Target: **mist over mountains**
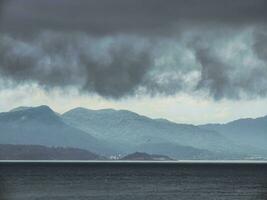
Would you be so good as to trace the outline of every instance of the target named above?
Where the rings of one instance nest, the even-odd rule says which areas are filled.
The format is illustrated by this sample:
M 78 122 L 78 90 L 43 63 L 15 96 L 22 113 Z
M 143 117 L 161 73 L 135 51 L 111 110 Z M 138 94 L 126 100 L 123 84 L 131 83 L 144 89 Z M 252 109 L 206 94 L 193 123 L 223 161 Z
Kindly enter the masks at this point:
M 125 110 L 115 110 L 111 109 L 95 110 L 91 110 L 84 108 L 75 108 L 61 115 L 53 111 L 47 106 L 41 106 L 37 107 L 20 107 L 4 113 L 0 113 L 0 144 L 27 145 L 42 145 L 48 147 L 54 147 L 77 148 L 81 149 L 105 156 L 118 158 L 134 152 L 142 152 L 153 155 L 164 155 L 174 159 L 263 159 L 267 158 L 267 117 L 252 119 L 242 119 L 225 124 L 210 124 L 198 126 L 187 124 L 178 124 L 162 119 L 153 119 Z

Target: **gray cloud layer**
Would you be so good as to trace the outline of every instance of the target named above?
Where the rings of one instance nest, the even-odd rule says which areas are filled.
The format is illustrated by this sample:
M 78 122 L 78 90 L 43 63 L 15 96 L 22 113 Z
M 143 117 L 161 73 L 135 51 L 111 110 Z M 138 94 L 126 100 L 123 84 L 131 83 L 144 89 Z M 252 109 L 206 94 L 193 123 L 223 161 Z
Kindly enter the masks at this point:
M 68 31 L 72 30 L 83 31 L 92 34 L 135 33 L 145 33 L 152 34 L 171 33 L 169 29 L 182 29 L 177 25 L 204 24 L 210 23 L 215 25 L 219 23 L 233 25 L 260 24 L 265 23 L 267 16 L 266 8 L 267 4 L 266 0 L 223 0 L 166 0 L 135 0 L 89 0 L 56 0 L 7 0 L 2 6 L 3 15 L 1 21 L 3 31 L 25 32 L 28 34 L 33 31 L 45 29 L 61 31 L 61 30 Z
M 257 63 L 239 63 L 236 67 L 233 63 L 224 61 L 217 55 L 213 53 L 214 49 L 196 49 L 196 58 L 200 63 L 202 67 L 201 72 L 201 78 L 196 88 L 197 90 L 202 89 L 207 89 L 210 95 L 214 97 L 217 100 L 224 98 L 237 99 L 244 97 L 254 98 L 258 96 L 266 96 L 267 92 L 267 67 L 266 63 L 262 64 Z
M 44 88 L 48 88 L 73 86 L 82 91 L 93 92 L 105 97 L 120 98 L 138 93 L 154 95 L 173 95 L 179 92 L 193 93 L 198 92 L 207 92 L 215 99 L 229 98 L 236 99 L 244 97 L 248 98 L 267 95 L 267 65 L 266 56 L 263 52 L 266 48 L 266 34 L 245 30 L 240 33 L 231 33 L 233 38 L 228 36 L 216 38 L 217 33 L 208 33 L 204 31 L 192 36 L 185 34 L 179 38 L 174 39 L 156 40 L 125 35 L 100 38 L 92 37 L 82 33 L 68 34 L 49 32 L 44 32 L 30 41 L 17 39 L 2 35 L 0 39 L 0 74 L 4 77 L 19 83 L 37 83 Z
M 134 38 L 128 38 L 126 39 L 122 37 L 98 39 L 80 35 L 59 34 L 46 32 L 36 38 L 34 41 L 28 42 L 18 40 L 5 36 L 1 36 L 0 51 L 0 72 L 4 77 L 9 78 L 19 83 L 30 81 L 31 82 L 36 82 L 42 86 L 47 87 L 58 87 L 73 86 L 77 87 L 81 90 L 96 92 L 102 96 L 118 98 L 124 95 L 132 93 L 134 88 L 142 81 L 142 78 L 151 65 L 151 60 L 149 48 L 149 44 L 144 44 Z
M 207 0 L 203 1 L 195 0 L 180 1 L 174 0 L 165 1 L 161 0 L 134 1 L 126 0 L 115 0 L 111 1 L 97 0 L 88 1 L 82 0 L 73 1 L 69 0 L 48 1 L 34 0 L 11 0 L 0 2 L 0 32 L 0 76 L 4 79 L 8 79 L 16 83 L 36 83 L 45 88 L 63 87 L 72 86 L 89 93 L 95 93 L 108 98 L 120 98 L 137 94 L 162 95 L 173 95 L 179 92 L 192 93 L 198 92 L 207 93 L 216 100 L 224 98 L 232 99 L 262 97 L 267 95 L 267 39 L 265 19 L 267 18 L 267 2 L 263 0 L 238 0 L 232 1 Z

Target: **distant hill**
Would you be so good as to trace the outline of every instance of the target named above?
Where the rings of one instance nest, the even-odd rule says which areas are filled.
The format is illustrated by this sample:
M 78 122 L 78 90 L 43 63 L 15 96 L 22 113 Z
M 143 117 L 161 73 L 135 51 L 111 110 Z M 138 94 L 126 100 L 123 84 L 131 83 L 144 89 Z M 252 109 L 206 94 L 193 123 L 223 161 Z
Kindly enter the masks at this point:
M 0 113 L 0 144 L 31 145 L 42 145 L 48 147 L 66 147 L 83 149 L 100 155 L 116 157 L 120 156 L 124 156 L 132 152 L 143 152 L 153 155 L 165 155 L 175 159 L 242 159 L 267 158 L 267 138 L 266 134 L 267 126 L 267 117 L 255 119 L 243 119 L 225 124 L 209 124 L 200 126 L 196 126 L 188 124 L 179 124 L 163 119 L 153 119 L 125 110 L 115 110 L 111 109 L 93 110 L 82 108 L 73 109 L 61 115 L 56 113 L 47 106 L 41 106 L 37 107 L 20 107 L 4 113 Z
M 200 160 L 198 159 L 206 160 L 227 159 L 241 159 L 245 157 L 245 155 L 233 153 L 221 153 L 215 152 L 217 153 L 204 149 L 200 149 L 188 146 L 176 145 L 178 144 L 170 143 L 156 143 L 154 144 L 144 144 L 137 147 L 138 151 L 145 152 L 151 154 L 160 154 L 167 155 L 175 159 L 182 160 Z
M 106 159 L 103 157 L 85 150 L 74 148 L 51 147 L 47 147 L 38 145 L 11 145 L 5 144 L 7 145 L 0 144 L 0 160 L 101 160 Z
M 135 153 L 127 155 L 124 157 L 120 159 L 123 160 L 128 160 L 135 161 L 133 160 L 139 161 L 137 160 L 142 161 L 142 160 L 145 161 L 163 161 L 174 160 L 170 158 L 170 157 L 162 155 L 150 154 L 149 154 L 142 152 L 135 152 Z
M 253 119 L 252 118 L 242 119 L 237 120 L 224 124 L 208 124 L 200 126 L 200 128 L 203 128 L 219 132 L 220 133 L 225 137 L 229 138 L 235 142 L 235 143 L 243 145 L 247 145 L 253 148 L 254 147 L 261 149 L 267 150 L 267 116 L 262 117 Z
M 85 132 L 91 133 L 94 137 L 108 141 L 117 146 L 121 147 L 123 151 L 128 152 L 141 151 L 146 149 L 145 146 L 151 147 L 157 144 L 171 144 L 172 147 L 185 146 L 193 148 L 195 150 L 199 149 L 199 155 L 203 155 L 205 151 L 210 155 L 210 152 L 217 153 L 240 153 L 247 147 L 241 147 L 219 133 L 213 130 L 207 130 L 194 125 L 178 124 L 165 120 L 160 119 L 156 120 L 125 110 L 115 110 L 111 109 L 97 110 L 91 110 L 83 108 L 77 108 L 64 113 L 62 116 L 66 123 Z M 155 148 L 159 150 L 157 153 L 162 154 L 166 153 L 165 148 Z M 179 156 L 183 153 L 177 150 L 172 152 L 175 153 Z
M 109 152 L 112 153 L 113 149 L 107 143 L 96 138 L 87 133 L 80 130 L 72 127 L 64 123 L 60 116 L 59 116 L 48 107 L 46 106 L 39 106 L 39 107 L 23 109 L 13 110 L 12 112 L 0 113 L 0 144 L 28 144 L 33 145 L 56 146 L 69 147 L 86 149 L 90 151 L 102 154 Z

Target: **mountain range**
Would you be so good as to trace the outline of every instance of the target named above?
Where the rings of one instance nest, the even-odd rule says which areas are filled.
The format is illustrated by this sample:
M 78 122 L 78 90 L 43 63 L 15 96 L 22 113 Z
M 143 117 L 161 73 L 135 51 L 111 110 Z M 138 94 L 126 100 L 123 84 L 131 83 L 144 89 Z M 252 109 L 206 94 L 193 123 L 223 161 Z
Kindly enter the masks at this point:
M 113 152 L 114 147 L 109 147 L 108 143 L 98 139 L 76 128 L 69 126 L 62 120 L 61 116 L 59 116 L 47 106 L 42 106 L 34 108 L 15 109 L 5 113 L 0 113 L 0 144 L 24 144 L 33 145 L 56 146 L 67 147 L 80 148 L 92 151 L 98 153 L 103 154 L 106 152 Z
M 267 149 L 267 116 L 266 116 L 254 119 L 250 118 L 242 119 L 240 119 L 224 124 L 208 124 L 200 126 L 202 128 L 212 130 L 220 133 L 224 136 L 228 138 L 231 138 L 231 140 L 238 144 L 250 146 L 252 148 L 256 148 L 261 149 L 266 151 Z
M 49 147 L 67 147 L 84 149 L 105 156 L 122 156 L 134 152 L 144 152 L 150 154 L 159 154 L 169 156 L 175 159 L 250 159 L 257 158 L 264 159 L 267 154 L 267 117 L 252 119 L 242 119 L 225 124 L 209 124 L 198 126 L 187 124 L 179 124 L 163 119 L 153 119 L 125 110 L 116 110 L 110 109 L 96 110 L 92 110 L 84 108 L 76 108 L 62 114 L 56 113 L 47 106 L 40 106 L 38 107 L 19 107 L 8 112 L 0 113 L 0 144 L 7 144 L 34 145 L 43 145 Z

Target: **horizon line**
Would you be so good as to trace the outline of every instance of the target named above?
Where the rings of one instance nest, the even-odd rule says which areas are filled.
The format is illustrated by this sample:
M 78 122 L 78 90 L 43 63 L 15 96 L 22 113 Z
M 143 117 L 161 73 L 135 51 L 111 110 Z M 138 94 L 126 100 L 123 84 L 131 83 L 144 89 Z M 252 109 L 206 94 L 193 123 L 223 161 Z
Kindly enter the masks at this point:
M 163 161 L 154 161 L 126 160 L 0 160 L 0 164 L 10 164 L 14 163 L 15 164 L 25 164 L 29 163 L 36 164 L 46 164 L 44 163 L 51 164 L 102 164 L 267 164 L 267 160 L 183 160 Z

